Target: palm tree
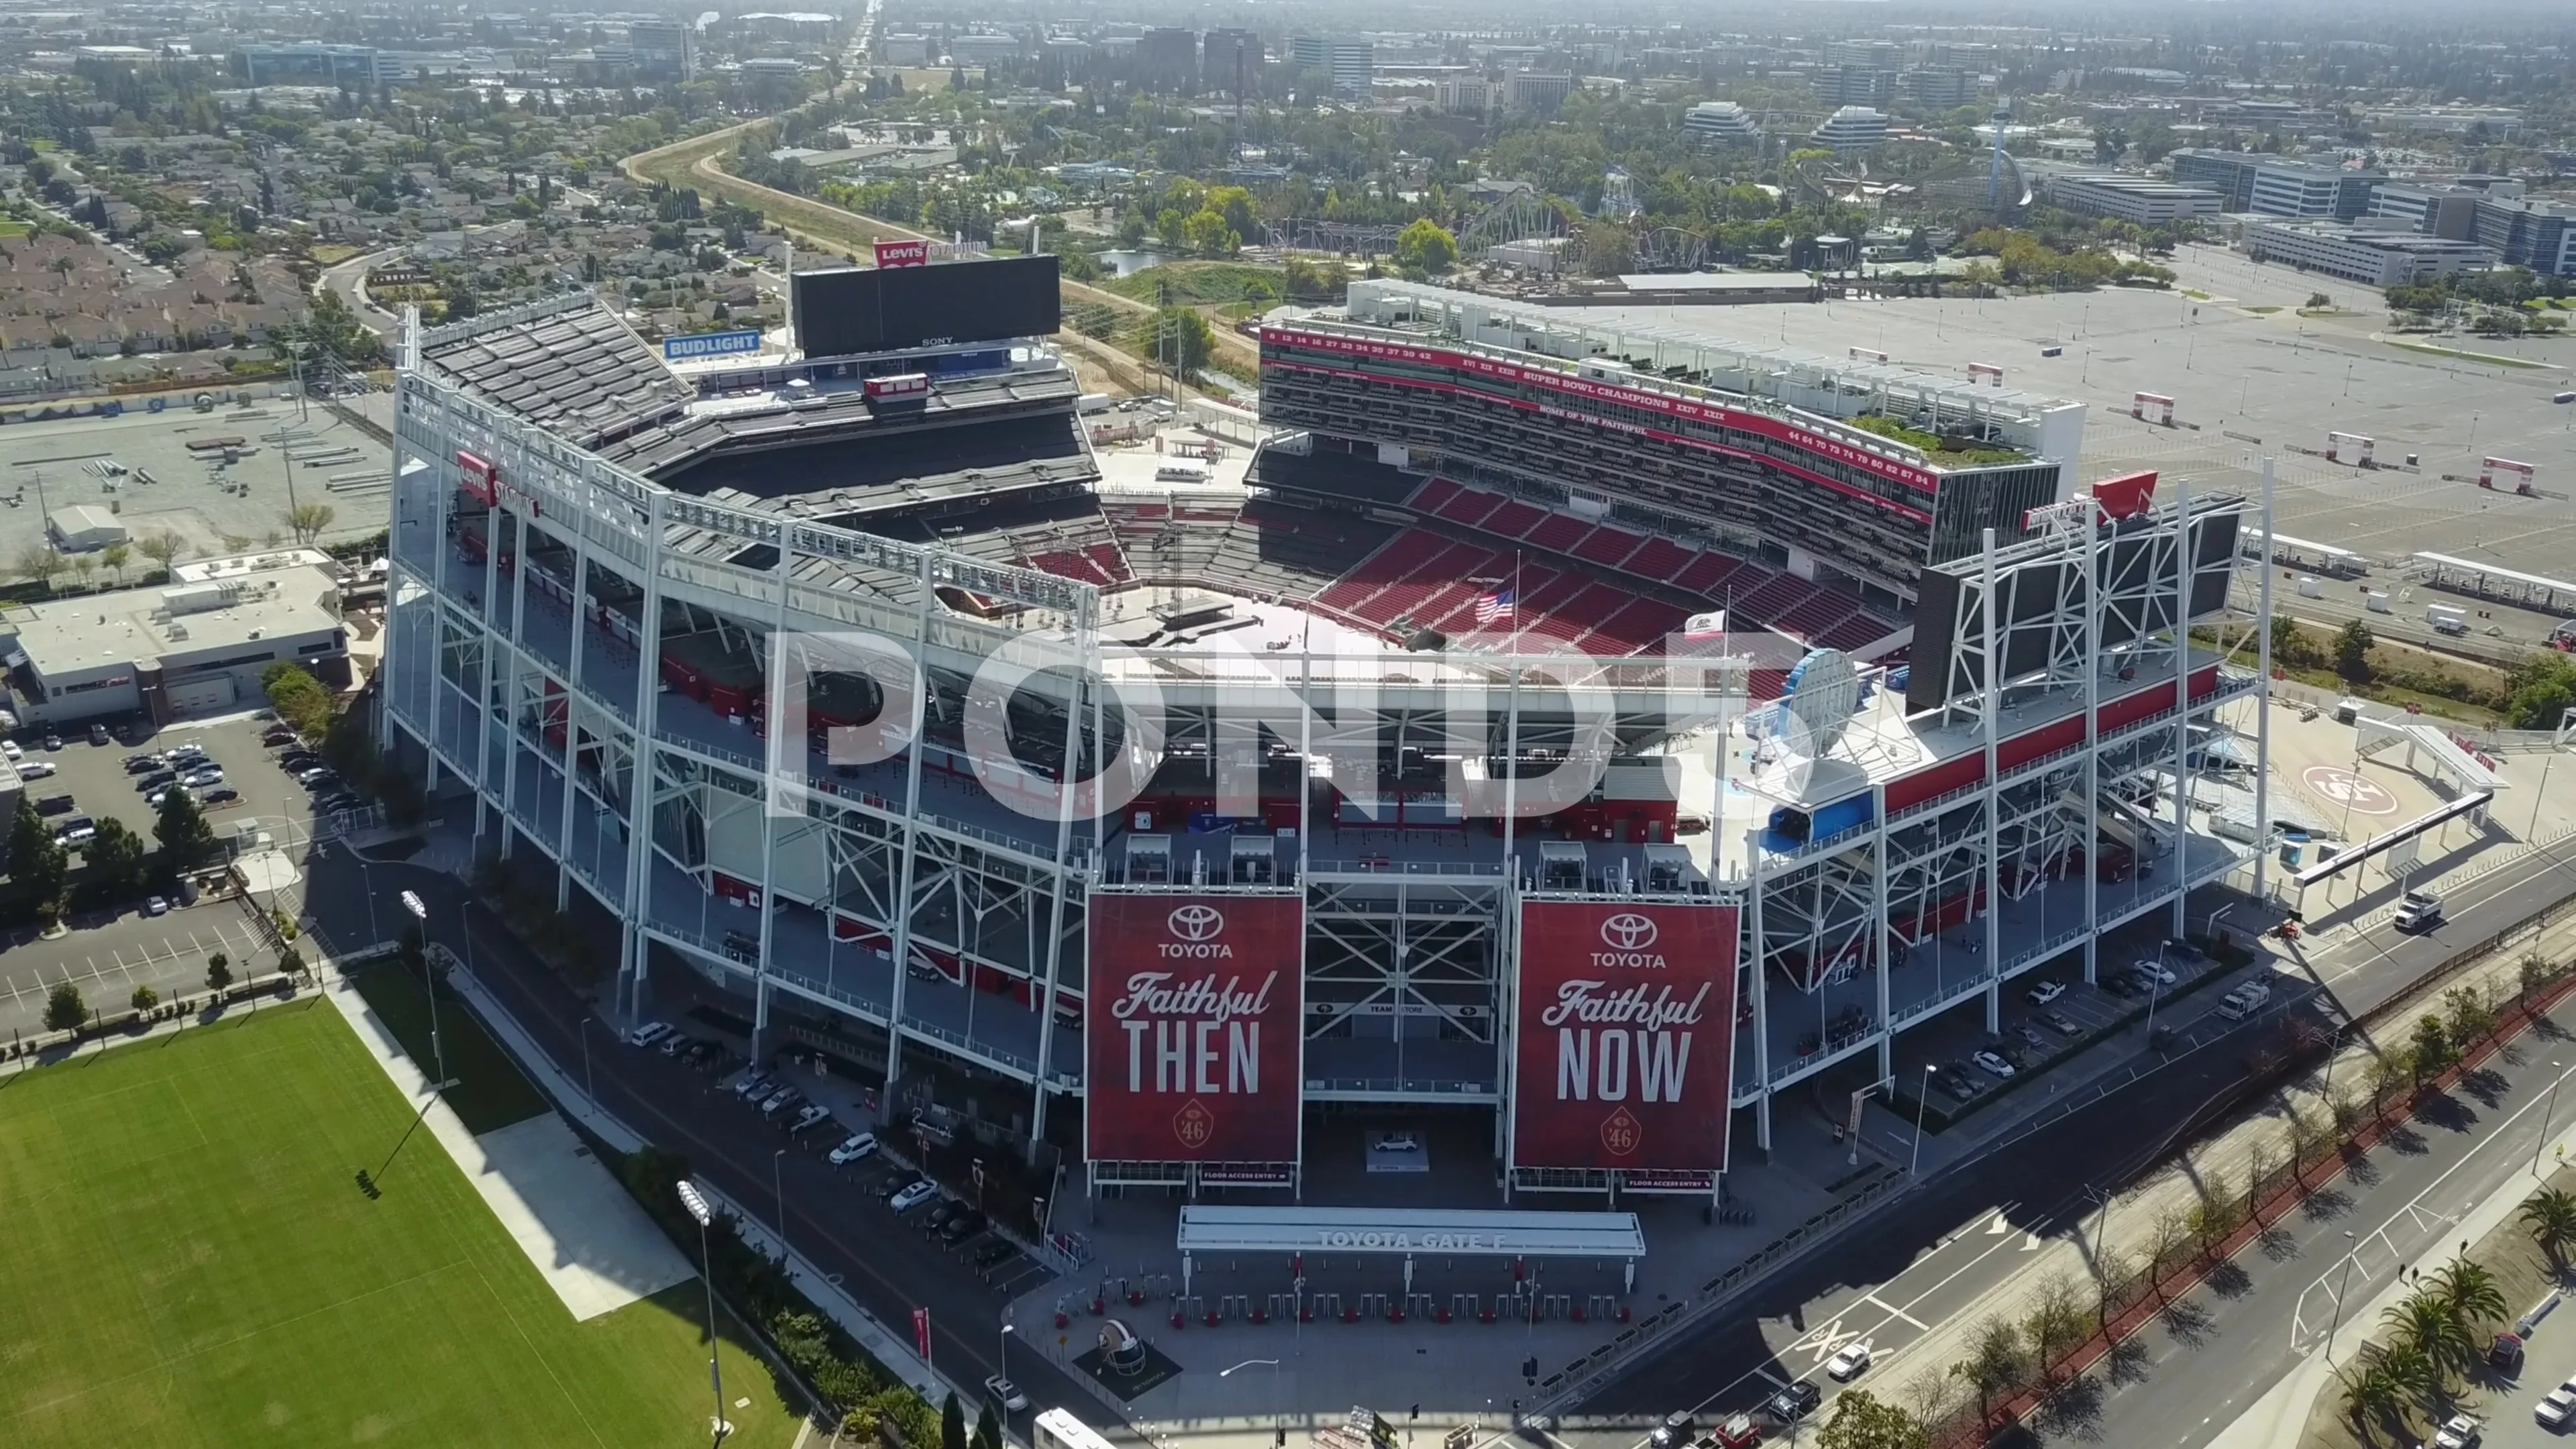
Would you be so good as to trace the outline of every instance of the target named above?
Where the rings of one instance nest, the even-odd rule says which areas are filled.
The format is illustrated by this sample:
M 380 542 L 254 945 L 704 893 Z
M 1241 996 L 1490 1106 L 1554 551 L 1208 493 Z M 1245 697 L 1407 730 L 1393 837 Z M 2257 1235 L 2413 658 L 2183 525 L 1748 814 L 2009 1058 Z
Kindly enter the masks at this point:
M 2471 1331 L 2504 1321 L 2511 1316 L 2494 1271 L 2462 1256 L 2427 1277 L 2427 1287 L 2453 1318 Z
M 2367 1438 L 2373 1435 L 2377 1426 L 2401 1417 L 2408 1402 L 2396 1379 L 2388 1371 L 2383 1362 L 2374 1362 L 2345 1379 L 2344 1404 L 2356 1430 Z
M 2519 1220 L 2555 1267 L 2564 1268 L 2566 1248 L 2576 1241 L 2576 1195 L 2560 1189 L 2546 1188 L 2524 1203 L 2519 1214 Z
M 2443 1300 L 2432 1292 L 2418 1292 L 2387 1308 L 2381 1318 L 2390 1331 L 2391 1351 L 2418 1355 L 2426 1362 L 2438 1383 L 2446 1380 L 2451 1370 L 2467 1371 L 2477 1360 L 2476 1345 L 2467 1327 L 2451 1314 Z

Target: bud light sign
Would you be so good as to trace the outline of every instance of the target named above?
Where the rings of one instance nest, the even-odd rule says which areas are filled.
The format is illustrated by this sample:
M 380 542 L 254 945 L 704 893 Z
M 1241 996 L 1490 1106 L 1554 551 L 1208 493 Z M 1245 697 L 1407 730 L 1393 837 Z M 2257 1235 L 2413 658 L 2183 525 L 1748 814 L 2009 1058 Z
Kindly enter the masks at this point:
M 1713 1172 L 1724 1167 L 1735 1013 L 1738 912 L 1732 907 L 1530 900 L 1522 904 L 1513 1101 L 1513 1167 Z
M 666 361 L 680 361 L 755 353 L 761 350 L 762 334 L 756 328 L 732 331 L 664 338 L 662 346 Z
M 1089 901 L 1085 1100 L 1086 1156 L 1097 1161 L 1290 1162 L 1297 1158 L 1301 1083 L 1303 901 L 1297 896 L 1103 893 Z
M 929 241 L 916 239 L 912 240 L 881 240 L 874 243 L 874 257 L 876 265 L 881 268 L 927 265 L 929 258 Z

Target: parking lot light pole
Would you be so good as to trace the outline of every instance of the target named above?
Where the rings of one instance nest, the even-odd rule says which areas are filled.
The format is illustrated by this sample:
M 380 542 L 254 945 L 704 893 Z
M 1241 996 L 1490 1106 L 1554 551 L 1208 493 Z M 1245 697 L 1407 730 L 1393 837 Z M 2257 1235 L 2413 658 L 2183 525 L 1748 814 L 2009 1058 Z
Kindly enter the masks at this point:
M 448 1079 L 443 1060 L 443 1040 L 440 1032 L 434 980 L 424 948 L 423 957 L 424 987 L 428 1000 L 434 1061 L 437 1068 L 437 1080 L 444 1082 Z M 426 906 L 417 892 L 406 889 L 400 895 L 402 904 L 420 926 L 426 945 Z
M 708 1203 L 693 1182 L 684 1180 L 677 1184 L 677 1192 L 684 1209 L 701 1229 L 702 1280 L 706 1293 L 710 1358 L 710 1373 L 715 1405 L 712 1427 L 714 1440 L 720 1442 L 729 1432 L 731 1426 L 724 1420 L 724 1400 L 718 1351 L 718 1325 L 712 1287 L 711 1260 L 708 1250 L 707 1232 L 712 1216 Z
M 2554 1100 L 2559 1085 L 2564 1079 L 2564 1071 L 2553 1078 L 2544 1111 L 2539 1138 L 2535 1145 L 2531 1170 L 2533 1177 L 2538 1178 L 2542 1149 L 2547 1145 L 2549 1124 L 2554 1111 Z M 2549 1064 L 2554 1071 L 2558 1071 L 2562 1064 L 2554 1060 Z
M 595 1111 L 598 1107 L 587 1029 L 597 1020 L 594 1016 L 584 1015 L 577 1028 L 581 1043 L 584 1063 L 585 1091 Z
M 1006 1385 L 1009 1381 L 1007 1362 L 1008 1343 L 1014 1331 L 1014 1324 L 1004 1320 L 1000 1326 L 998 1338 L 998 1363 L 996 1377 Z M 1006 1401 L 998 1406 L 1006 1419 L 1011 1409 Z
M 783 1160 L 785 1149 L 780 1148 L 773 1151 L 773 1184 L 778 1206 L 778 1232 L 782 1264 L 788 1252 L 787 1221 L 783 1187 Z

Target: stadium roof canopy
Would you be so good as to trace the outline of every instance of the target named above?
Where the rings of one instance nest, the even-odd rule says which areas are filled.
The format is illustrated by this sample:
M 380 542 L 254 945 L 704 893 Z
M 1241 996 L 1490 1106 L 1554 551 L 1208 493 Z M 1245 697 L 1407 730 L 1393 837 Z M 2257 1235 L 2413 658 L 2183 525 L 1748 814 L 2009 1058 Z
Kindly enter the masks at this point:
M 1601 1258 L 1633 1261 L 1645 1255 L 1645 1244 L 1636 1214 L 1624 1212 L 1563 1212 L 1268 1206 L 1192 1206 L 1182 1208 L 1177 1246 L 1184 1255 L 1235 1252 L 1297 1253 L 1310 1251 L 1402 1255 Z

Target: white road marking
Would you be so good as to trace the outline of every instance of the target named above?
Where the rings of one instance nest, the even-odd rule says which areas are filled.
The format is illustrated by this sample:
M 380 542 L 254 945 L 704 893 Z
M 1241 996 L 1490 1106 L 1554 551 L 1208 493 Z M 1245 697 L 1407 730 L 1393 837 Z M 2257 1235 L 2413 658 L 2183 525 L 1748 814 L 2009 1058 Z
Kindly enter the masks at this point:
M 1929 1331 L 1929 1325 L 1911 1315 L 1904 1310 L 1886 1302 L 1873 1292 L 1865 1295 L 1860 1301 L 1870 1304 L 1886 1312 L 1896 1319 L 1905 1323 L 1920 1331 Z

